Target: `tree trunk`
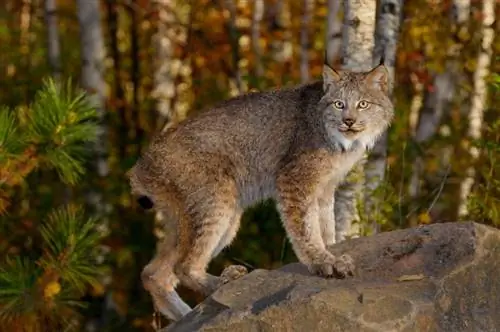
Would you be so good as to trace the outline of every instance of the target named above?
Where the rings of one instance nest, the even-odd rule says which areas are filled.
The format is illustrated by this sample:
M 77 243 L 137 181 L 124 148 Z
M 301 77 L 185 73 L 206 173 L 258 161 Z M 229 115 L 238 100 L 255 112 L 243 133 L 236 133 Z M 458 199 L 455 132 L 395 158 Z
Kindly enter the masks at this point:
M 255 57 L 255 70 L 254 75 L 257 82 L 257 86 L 260 86 L 259 82 L 264 73 L 264 70 L 262 60 L 262 51 L 260 43 L 261 33 L 261 23 L 263 18 L 264 12 L 264 0 L 255 0 L 254 5 L 252 19 L 252 44 Z
M 32 31 L 33 25 L 35 5 L 32 0 L 24 0 L 21 5 L 20 26 L 20 53 L 22 56 L 21 65 L 26 73 L 26 78 L 28 81 L 31 79 L 32 57 L 32 44 L 30 39 L 30 35 Z M 25 98 L 28 103 L 31 98 L 32 94 L 32 87 L 27 83 L 25 93 Z
M 338 60 L 341 54 L 342 40 L 342 22 L 339 17 L 339 13 L 341 8 L 341 0 L 328 0 L 327 28 L 326 29 L 326 57 L 325 61 L 329 64 L 333 66 Z
M 229 13 L 229 18 L 226 24 L 226 28 L 228 32 L 229 36 L 229 41 L 231 46 L 232 56 L 232 80 L 231 85 L 235 87 L 231 89 L 230 95 L 233 96 L 240 94 L 244 91 L 241 70 L 239 65 L 240 61 L 239 33 L 236 24 L 236 8 L 234 0 L 224 0 L 224 7 Z
M 310 39 L 312 20 L 312 16 L 314 8 L 314 0 L 303 0 L 303 12 L 301 29 L 300 36 L 300 72 L 301 82 L 304 83 L 308 82 L 310 80 L 309 63 Z
M 122 160 L 126 158 L 126 148 L 128 144 L 128 125 L 126 115 L 126 106 L 125 93 L 122 84 L 123 81 L 121 71 L 121 54 L 118 45 L 118 4 L 116 0 L 107 0 L 106 3 L 107 9 L 111 56 L 113 60 L 113 68 L 114 72 L 113 77 L 114 82 L 113 97 L 112 99 L 119 117 L 118 129 L 121 136 L 122 143 L 119 146 L 119 155 Z
M 343 42 L 342 57 L 342 68 L 354 71 L 364 71 L 369 70 L 372 66 L 374 43 L 375 22 L 376 8 L 376 1 L 368 0 L 344 0 L 344 25 L 342 37 Z M 366 159 L 363 159 L 356 165 L 336 191 L 335 198 L 336 242 L 344 240 L 348 236 L 360 236 L 358 204 L 363 186 L 363 169 Z M 357 226 L 354 222 L 358 222 Z
M 489 73 L 489 69 L 491 62 L 492 52 L 492 48 L 495 32 L 493 24 L 495 20 L 495 0 L 483 0 L 482 7 L 482 21 L 481 31 L 482 37 L 481 48 L 478 55 L 476 68 L 473 77 L 473 92 L 469 117 L 468 137 L 472 141 L 480 140 L 483 123 L 484 112 L 486 105 L 488 88 L 485 80 Z M 459 217 L 463 218 L 468 215 L 468 198 L 473 188 L 476 173 L 474 168 L 480 152 L 478 148 L 473 146 L 473 142 L 469 142 L 469 152 L 471 157 L 470 166 L 466 172 L 466 176 L 460 186 L 460 199 L 458 211 Z
M 398 37 L 403 4 L 403 0 L 381 0 L 379 4 L 378 16 L 375 33 L 375 44 L 373 58 L 375 64 L 380 63 L 381 59 L 384 59 L 384 63 L 389 72 L 389 80 L 394 83 L 394 70 Z M 375 145 L 373 150 L 369 156 L 365 168 L 366 183 L 365 200 L 365 211 L 366 220 L 372 224 L 372 232 L 376 233 L 380 231 L 380 223 L 382 216 L 380 212 L 383 200 L 377 192 L 377 190 L 384 180 L 388 145 L 388 136 L 386 131 Z M 392 96 L 392 88 L 393 84 L 390 85 L 390 93 Z
M 428 141 L 437 134 L 443 117 L 449 110 L 449 106 L 455 96 L 460 94 L 456 93 L 459 88 L 458 83 L 463 77 L 461 66 L 458 60 L 460 50 L 459 45 L 455 45 L 454 49 L 448 51 L 450 58 L 445 65 L 445 71 L 434 75 L 433 84 L 433 89 L 426 89 L 424 94 L 422 106 L 419 113 L 419 118 L 414 137 L 414 141 L 418 146 Z M 470 14 L 470 0 L 454 0 L 450 13 L 450 17 L 453 22 L 455 39 L 459 39 L 460 30 L 466 29 Z M 415 160 L 409 183 L 409 197 L 412 202 L 417 201 L 420 195 L 423 170 L 424 168 L 424 157 L 418 150 L 418 154 Z M 445 157 L 449 155 L 449 150 L 439 154 Z M 416 210 L 417 206 L 413 206 L 410 210 Z M 443 160 L 444 165 L 450 161 Z
M 175 17 L 170 8 L 172 5 L 170 0 L 155 0 L 157 8 L 158 16 L 158 25 L 156 33 L 153 38 L 153 42 L 156 53 L 154 63 L 155 72 L 154 77 L 154 87 L 152 95 L 156 100 L 156 109 L 160 117 L 160 129 L 167 123 L 176 122 L 175 113 L 173 110 L 172 100 L 176 93 L 174 81 L 175 79 L 172 66 L 174 58 L 174 39 L 173 32 L 171 28 L 175 21 Z
M 47 28 L 47 51 L 49 64 L 52 70 L 52 75 L 55 80 L 59 81 L 61 77 L 60 47 L 59 40 L 59 33 L 57 19 L 57 9 L 56 0 L 45 0 L 45 20 Z
M 99 116 L 100 124 L 98 128 L 96 144 L 94 146 L 94 163 L 95 171 L 99 177 L 103 178 L 109 174 L 108 157 L 108 129 L 106 123 L 105 96 L 106 86 L 104 79 L 104 65 L 105 51 L 103 37 L 101 28 L 99 0 L 77 0 L 78 19 L 80 27 L 80 35 L 82 66 L 82 75 L 81 82 L 82 86 L 88 93 L 95 108 Z M 98 216 L 102 216 L 107 213 L 102 193 L 97 190 L 94 190 L 88 194 L 91 205 L 95 208 L 95 212 Z
M 271 33 L 279 31 L 282 32 L 281 38 L 274 38 L 271 40 L 270 51 L 272 59 L 279 63 L 285 63 L 290 61 L 292 57 L 293 49 L 291 41 L 292 36 L 289 29 L 291 16 L 290 11 L 289 4 L 282 0 L 278 0 L 272 5 L 266 6 L 268 27 Z
M 131 63 L 130 73 L 131 81 L 133 86 L 132 97 L 131 122 L 134 126 L 134 138 L 138 150 L 136 151 L 137 155 L 140 153 L 140 147 L 144 135 L 144 131 L 141 123 L 140 114 L 139 93 L 141 72 L 139 51 L 140 53 L 139 40 L 139 30 L 138 32 L 139 23 L 137 9 L 133 6 L 129 6 L 128 11 L 131 20 L 130 29 L 131 50 L 130 51 Z

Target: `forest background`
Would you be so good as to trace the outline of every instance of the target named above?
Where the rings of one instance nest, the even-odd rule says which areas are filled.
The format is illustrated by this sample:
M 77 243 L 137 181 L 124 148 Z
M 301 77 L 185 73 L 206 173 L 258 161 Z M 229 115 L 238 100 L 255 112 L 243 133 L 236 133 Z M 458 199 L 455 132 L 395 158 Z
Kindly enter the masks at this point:
M 436 222 L 470 220 L 500 227 L 500 74 L 499 2 L 492 0 L 233 0 L 3 0 L 0 4 L 0 260 L 0 331 L 151 331 L 152 304 L 140 281 L 140 272 L 153 255 L 157 238 L 162 238 L 161 217 L 141 210 L 129 193 L 125 172 L 131 167 L 154 133 L 225 99 L 243 93 L 293 85 L 320 78 L 324 58 L 335 68 L 365 70 L 383 59 L 394 78 L 393 95 L 396 111 L 396 121 L 368 159 L 349 180 L 356 192 L 349 234 L 358 236 Z M 212 263 L 210 270 L 218 274 L 226 264 L 239 263 L 252 268 L 276 268 L 295 259 L 271 200 L 247 211 L 237 240 Z M 181 288 L 181 295 L 193 305 L 202 299 L 198 295 Z

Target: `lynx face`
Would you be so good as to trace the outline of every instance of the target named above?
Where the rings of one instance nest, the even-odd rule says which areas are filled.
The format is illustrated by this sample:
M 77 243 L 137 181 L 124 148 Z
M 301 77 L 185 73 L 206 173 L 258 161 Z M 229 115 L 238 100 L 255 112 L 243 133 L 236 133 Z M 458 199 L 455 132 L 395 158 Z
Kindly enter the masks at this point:
M 393 116 L 393 106 L 387 93 L 388 75 L 386 68 L 382 65 L 369 72 L 364 73 L 338 72 L 325 65 L 323 74 L 324 86 L 324 96 L 320 105 L 320 110 L 323 114 L 324 124 L 328 136 L 334 145 L 339 145 L 344 151 L 361 146 L 368 149 L 372 147 L 377 139 L 389 125 Z

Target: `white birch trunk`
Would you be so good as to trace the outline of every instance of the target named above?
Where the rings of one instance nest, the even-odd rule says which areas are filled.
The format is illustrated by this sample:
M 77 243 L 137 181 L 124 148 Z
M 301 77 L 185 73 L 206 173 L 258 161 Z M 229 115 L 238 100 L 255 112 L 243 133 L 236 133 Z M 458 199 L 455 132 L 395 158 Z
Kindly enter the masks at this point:
M 312 20 L 312 16 L 314 8 L 314 0 L 303 0 L 303 9 L 301 29 L 300 36 L 300 72 L 301 82 L 304 83 L 308 82 L 310 80 L 309 61 L 309 54 L 311 41 L 310 40 L 310 31 Z
M 90 100 L 97 112 L 99 119 L 99 124 L 97 130 L 97 138 L 93 148 L 93 163 L 94 171 L 100 179 L 107 177 L 109 173 L 108 154 L 108 130 L 106 122 L 106 111 L 105 107 L 106 89 L 106 84 L 104 78 L 104 68 L 105 50 L 101 22 L 99 0 L 77 0 L 77 14 L 80 30 L 80 41 L 82 65 L 81 82 L 82 88 L 87 91 Z M 105 199 L 103 191 L 94 186 L 86 193 L 86 198 L 93 211 L 93 215 L 100 220 L 98 229 L 104 237 L 109 231 L 109 216 L 112 207 Z M 101 255 L 97 258 L 103 261 L 110 249 L 101 244 Z M 108 285 L 112 281 L 109 275 L 103 275 L 101 281 L 104 285 Z M 104 311 L 103 315 L 107 315 Z
M 47 51 L 49 64 L 52 70 L 53 77 L 57 81 L 59 81 L 61 76 L 60 47 L 59 40 L 59 33 L 57 19 L 57 7 L 56 0 L 45 0 L 45 19 L 47 30 Z
M 374 64 L 380 63 L 382 57 L 389 72 L 389 78 L 392 83 L 394 82 L 394 70 L 398 37 L 399 33 L 401 16 L 403 4 L 403 0 L 380 0 L 375 37 L 375 45 L 373 57 Z M 380 209 L 383 202 L 380 197 L 375 195 L 376 190 L 383 183 L 385 174 L 388 143 L 388 137 L 386 131 L 375 145 L 373 150 L 369 157 L 365 167 L 366 186 L 365 197 L 365 211 L 366 220 L 372 223 L 372 232 L 377 233 L 381 225 L 377 222 L 381 219 Z M 389 88 L 391 95 L 393 83 Z
M 495 20 L 495 0 L 483 0 L 482 7 L 482 24 L 481 29 L 482 37 L 481 48 L 478 56 L 476 68 L 473 77 L 473 92 L 470 111 L 468 116 L 469 122 L 468 135 L 470 140 L 473 141 L 480 139 L 482 130 L 484 113 L 487 99 L 487 85 L 485 79 L 489 73 L 492 54 L 492 48 L 495 32 L 493 24 Z M 478 148 L 471 145 L 469 151 L 471 158 L 470 167 L 467 169 L 465 178 L 460 185 L 460 199 L 458 211 L 459 217 L 463 218 L 468 215 L 468 198 L 474 184 L 476 173 L 474 167 L 480 152 Z
M 173 110 L 172 100 L 176 94 L 174 78 L 174 39 L 173 32 L 171 28 L 175 21 L 174 13 L 169 9 L 172 5 L 171 0 L 156 0 L 154 2 L 158 12 L 158 25 L 157 30 L 153 38 L 153 43 L 155 50 L 155 57 L 153 65 L 155 69 L 154 74 L 154 88 L 152 92 L 152 96 L 156 101 L 156 109 L 160 117 L 162 125 L 169 124 L 176 121 L 175 114 Z
M 156 101 L 156 110 L 160 119 L 159 129 L 163 131 L 183 120 L 187 114 L 189 107 L 189 103 L 184 98 L 187 93 L 187 89 L 191 88 L 191 69 L 190 64 L 183 62 L 180 58 L 175 56 L 174 51 L 177 44 L 186 44 L 188 37 L 188 28 L 186 28 L 191 22 L 184 24 L 179 24 L 179 20 L 184 20 L 185 12 L 190 12 L 192 8 L 187 11 L 183 11 L 184 8 L 176 7 L 176 2 L 172 0 L 155 0 L 154 4 L 158 13 L 157 29 L 153 39 L 153 43 L 155 50 L 155 57 L 153 63 L 155 69 L 154 74 L 154 87 L 152 92 L 152 96 Z M 155 226 L 153 232 L 157 239 L 162 239 L 164 236 L 164 215 L 159 211 L 155 213 Z M 177 84 L 177 78 L 182 77 L 182 84 Z M 181 9 L 184 13 L 184 15 L 180 14 Z
M 326 58 L 325 60 L 328 64 L 333 65 L 334 61 L 340 57 L 342 44 L 342 21 L 339 17 L 339 13 L 341 8 L 341 0 L 328 0 L 327 28 L 326 29 Z
M 255 57 L 255 75 L 257 80 L 260 80 L 264 73 L 264 70 L 262 62 L 262 51 L 260 43 L 261 31 L 261 23 L 263 18 L 264 12 L 264 0 L 255 0 L 254 5 L 252 19 L 252 45 Z
M 448 50 L 451 59 L 447 61 L 445 71 L 435 75 L 433 83 L 434 87 L 432 91 L 426 90 L 423 98 L 423 102 L 419 114 L 419 118 L 414 135 L 414 140 L 416 144 L 421 144 L 427 141 L 436 135 L 439 129 L 443 115 L 448 111 L 448 107 L 457 93 L 456 92 L 459 88 L 457 83 L 462 78 L 460 66 L 457 60 L 460 48 Z M 450 12 L 450 16 L 455 26 L 455 34 L 459 33 L 461 29 L 465 29 L 470 16 L 470 0 L 454 0 L 453 5 Z M 424 162 L 423 157 L 419 154 L 416 158 L 410 178 L 408 191 L 410 200 L 414 201 L 420 194 Z M 443 151 L 442 156 L 450 155 L 447 151 Z M 443 165 L 449 161 L 443 160 Z
M 344 25 L 342 37 L 343 41 L 342 60 L 342 68 L 355 71 L 365 71 L 371 69 L 373 56 L 375 27 L 376 5 L 376 1 L 370 0 L 344 0 Z M 363 188 L 363 169 L 366 159 L 362 159 L 352 170 L 343 184 L 336 190 L 335 199 L 336 241 L 338 242 L 343 240 L 347 237 L 355 237 L 360 235 L 358 203 L 361 196 L 361 192 Z
M 283 39 L 275 39 L 271 40 L 270 49 L 271 56 L 275 62 L 283 63 L 288 62 L 292 58 L 293 52 L 293 46 L 291 41 L 292 37 L 289 29 L 291 16 L 289 4 L 283 0 L 278 0 L 272 5 L 266 6 L 269 30 L 272 31 L 277 31 L 281 30 L 283 33 Z
M 105 51 L 102 31 L 101 28 L 99 0 L 77 0 L 77 12 L 80 29 L 80 35 L 82 66 L 82 75 L 81 82 L 82 86 L 88 93 L 98 114 L 100 122 L 97 134 L 97 140 L 94 146 L 94 164 L 96 172 L 99 177 L 105 177 L 109 174 L 108 155 L 108 130 L 105 121 L 106 114 L 105 103 L 106 85 L 104 79 L 104 65 Z M 89 193 L 89 199 L 91 203 L 95 208 L 98 215 L 103 216 L 107 213 L 107 207 L 104 202 L 102 193 L 97 190 Z
M 232 54 L 232 71 L 233 69 L 232 78 L 230 81 L 230 96 L 235 96 L 241 94 L 245 89 L 243 85 L 242 75 L 240 65 L 240 52 L 238 30 L 236 24 L 237 15 L 236 6 L 235 0 L 224 0 L 224 8 L 229 12 L 229 16 L 228 20 L 226 24 L 230 42 Z

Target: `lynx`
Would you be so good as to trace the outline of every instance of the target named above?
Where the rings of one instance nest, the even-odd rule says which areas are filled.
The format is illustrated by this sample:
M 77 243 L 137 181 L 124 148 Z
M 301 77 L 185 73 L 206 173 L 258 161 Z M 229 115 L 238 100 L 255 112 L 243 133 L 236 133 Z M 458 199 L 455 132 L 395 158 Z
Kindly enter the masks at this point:
M 354 263 L 348 255 L 336 257 L 325 248 L 334 243 L 335 223 L 333 219 L 334 193 L 336 187 L 346 174 L 389 126 L 393 117 L 393 106 L 388 95 L 388 73 L 384 66 L 380 65 L 367 72 L 338 71 L 324 64 L 322 80 L 293 87 L 246 94 L 225 101 L 158 134 L 128 174 L 132 190 L 140 205 L 147 209 L 152 208 L 167 215 L 166 236 L 159 245 L 157 254 L 142 272 L 143 286 L 150 292 L 156 309 L 172 320 L 177 320 L 192 309 L 175 292 L 178 282 L 207 296 L 224 283 L 245 274 L 245 268 L 238 266 L 228 267 L 219 278 L 206 272 L 208 263 L 233 241 L 240 226 L 240 218 L 245 208 L 263 199 L 274 198 L 293 249 L 300 262 L 306 265 L 312 274 L 328 277 L 346 278 L 354 273 Z

